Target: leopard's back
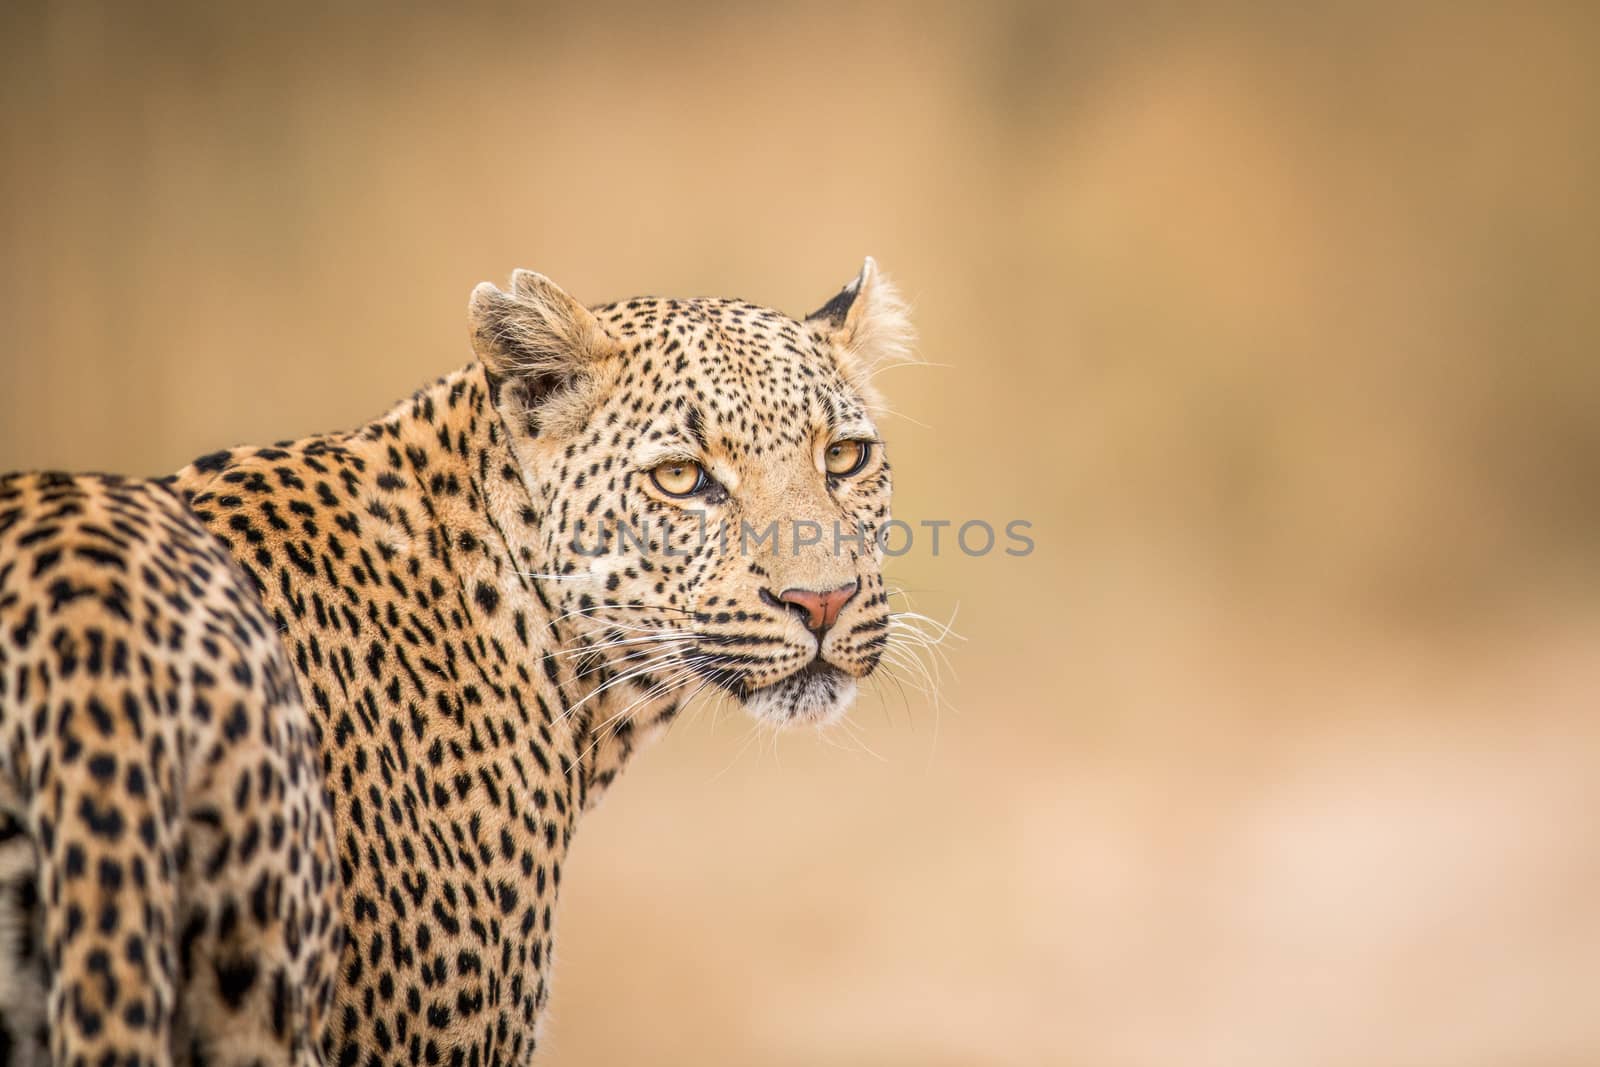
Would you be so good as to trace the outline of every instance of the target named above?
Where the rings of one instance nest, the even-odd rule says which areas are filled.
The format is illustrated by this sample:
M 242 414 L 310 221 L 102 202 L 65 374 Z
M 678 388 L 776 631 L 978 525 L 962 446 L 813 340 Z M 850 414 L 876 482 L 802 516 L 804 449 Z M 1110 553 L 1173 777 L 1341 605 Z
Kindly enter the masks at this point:
M 155 482 L 92 475 L 24 474 L 0 477 L 0 1053 L 15 1063 L 315 1063 L 342 933 L 332 825 L 316 759 L 316 739 L 281 642 L 243 571 L 173 491 Z

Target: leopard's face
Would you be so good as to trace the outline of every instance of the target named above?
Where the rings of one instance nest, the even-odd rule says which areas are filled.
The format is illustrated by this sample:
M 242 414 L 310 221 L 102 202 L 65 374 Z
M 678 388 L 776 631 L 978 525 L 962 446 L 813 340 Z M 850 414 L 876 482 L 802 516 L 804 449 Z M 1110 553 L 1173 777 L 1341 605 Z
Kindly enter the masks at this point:
M 884 652 L 890 623 L 877 536 L 890 514 L 891 478 L 886 449 L 875 422 L 869 360 L 858 344 L 886 325 L 866 317 L 871 311 L 903 317 L 903 308 L 870 268 L 820 312 L 801 322 L 761 307 L 730 300 L 638 300 L 594 309 L 588 355 L 578 374 L 510 399 L 519 454 L 542 514 L 541 580 L 576 648 L 588 648 L 584 668 L 628 680 L 648 695 L 681 694 L 684 700 L 713 686 L 735 696 L 755 717 L 774 723 L 829 722 L 843 713 Z M 520 274 L 505 301 L 543 307 L 552 294 Z M 516 311 L 497 300 L 500 323 Z
M 640 669 L 668 684 L 697 680 L 722 687 L 762 718 L 778 721 L 827 720 L 843 711 L 855 693 L 855 681 L 875 669 L 889 624 L 875 533 L 889 517 L 891 483 L 886 451 L 864 400 L 850 387 L 823 332 L 770 311 L 730 301 L 649 302 L 600 310 L 607 332 L 638 338 L 612 365 L 587 431 L 562 447 L 549 497 L 555 527 L 550 550 L 564 611 L 580 611 L 581 632 L 610 651 L 619 669 Z

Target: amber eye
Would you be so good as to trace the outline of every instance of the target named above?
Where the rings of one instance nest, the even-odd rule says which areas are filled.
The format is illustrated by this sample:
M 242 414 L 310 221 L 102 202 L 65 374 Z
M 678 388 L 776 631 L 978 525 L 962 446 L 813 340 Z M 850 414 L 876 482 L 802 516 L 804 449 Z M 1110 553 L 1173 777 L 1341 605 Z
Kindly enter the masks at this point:
M 829 446 L 824 453 L 824 464 L 828 473 L 835 476 L 848 476 L 856 473 L 864 467 L 870 455 L 870 442 L 858 440 L 841 440 Z
M 660 464 L 651 470 L 650 475 L 657 488 L 669 496 L 682 497 L 692 495 L 704 486 L 706 480 L 705 475 L 700 465 L 691 461 L 672 460 Z

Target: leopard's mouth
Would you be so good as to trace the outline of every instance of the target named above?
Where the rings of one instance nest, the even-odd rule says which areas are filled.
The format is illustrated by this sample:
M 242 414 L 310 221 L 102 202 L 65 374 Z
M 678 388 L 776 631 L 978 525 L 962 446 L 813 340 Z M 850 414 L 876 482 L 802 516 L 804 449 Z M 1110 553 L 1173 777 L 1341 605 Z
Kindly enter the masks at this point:
M 821 725 L 837 720 L 852 704 L 857 691 L 856 680 L 824 659 L 819 654 L 801 669 L 777 681 L 740 694 L 749 712 L 759 719 L 782 724 L 807 722 Z
M 849 673 L 826 660 L 818 651 L 804 666 L 777 680 L 757 686 L 750 684 L 750 672 L 729 660 L 736 658 L 728 655 L 698 658 L 691 652 L 695 672 L 740 701 L 754 717 L 780 725 L 808 722 L 822 726 L 838 719 L 852 704 L 857 692 L 857 681 Z

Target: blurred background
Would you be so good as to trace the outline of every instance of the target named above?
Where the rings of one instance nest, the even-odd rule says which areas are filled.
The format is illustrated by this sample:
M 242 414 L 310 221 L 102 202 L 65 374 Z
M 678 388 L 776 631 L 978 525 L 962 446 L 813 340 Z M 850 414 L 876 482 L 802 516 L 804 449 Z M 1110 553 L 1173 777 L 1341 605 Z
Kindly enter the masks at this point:
M 469 358 L 463 309 L 471 285 L 527 265 L 593 303 L 641 293 L 737 295 L 801 314 L 821 304 L 872 254 L 912 297 L 928 362 L 885 376 L 900 518 L 1031 520 L 1037 551 L 1025 558 L 912 551 L 889 568 L 925 615 L 956 619 L 937 702 L 888 680 L 837 731 L 770 736 L 728 710 L 703 709 L 637 762 L 578 838 L 564 889 L 549 1064 L 1563 1067 L 1600 1061 L 1600 200 L 1600 7 L 1593 5 L 715 5 L 44 5 L 22 2 L 0 12 L 3 155 L 0 245 L 0 465 L 165 472 L 214 447 L 352 426 Z

